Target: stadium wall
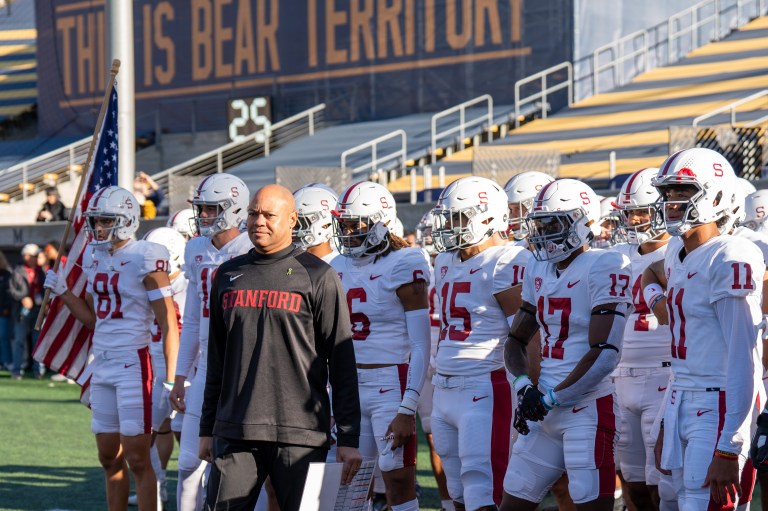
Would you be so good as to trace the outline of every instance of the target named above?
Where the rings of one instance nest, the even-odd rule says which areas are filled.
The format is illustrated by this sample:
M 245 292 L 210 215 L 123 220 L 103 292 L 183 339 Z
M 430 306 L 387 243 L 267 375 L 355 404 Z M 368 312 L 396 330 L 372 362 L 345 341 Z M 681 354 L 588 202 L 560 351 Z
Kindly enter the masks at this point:
M 573 0 L 134 0 L 137 130 L 189 131 L 227 128 L 226 100 L 269 95 L 272 99 L 272 119 L 284 118 L 321 102 L 327 103 L 326 120 L 348 122 L 390 118 L 420 112 L 437 111 L 489 92 L 498 104 L 512 104 L 514 81 L 573 57 Z M 62 133 L 86 135 L 93 129 L 107 69 L 105 0 L 35 0 L 38 35 L 39 124 L 42 134 Z

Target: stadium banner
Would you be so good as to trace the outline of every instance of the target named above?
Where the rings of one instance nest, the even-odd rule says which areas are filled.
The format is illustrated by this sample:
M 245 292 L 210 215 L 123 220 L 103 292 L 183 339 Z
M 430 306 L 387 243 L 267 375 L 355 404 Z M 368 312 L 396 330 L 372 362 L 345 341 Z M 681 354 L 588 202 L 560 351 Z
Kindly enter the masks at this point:
M 134 31 L 137 131 L 186 131 L 228 129 L 227 100 L 265 96 L 272 98 L 272 118 L 276 121 L 323 102 L 327 104 L 326 119 L 345 122 L 390 118 L 418 112 L 438 111 L 483 94 L 491 94 L 496 104 L 512 104 L 515 81 L 573 57 L 573 0 L 174 0 L 134 0 Z M 107 51 L 105 0 L 35 0 L 38 35 L 39 126 L 42 133 L 86 133 L 94 122 L 103 91 Z

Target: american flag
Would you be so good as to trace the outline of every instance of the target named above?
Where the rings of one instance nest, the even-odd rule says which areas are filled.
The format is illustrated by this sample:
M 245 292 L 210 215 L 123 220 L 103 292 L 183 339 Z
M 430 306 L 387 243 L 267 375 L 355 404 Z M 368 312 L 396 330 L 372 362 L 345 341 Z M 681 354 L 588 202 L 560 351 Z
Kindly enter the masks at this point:
M 66 277 L 68 286 L 72 293 L 84 298 L 87 279 L 81 266 L 84 253 L 89 241 L 88 231 L 84 227 L 85 219 L 83 214 L 92 195 L 100 189 L 112 185 L 117 185 L 118 175 L 118 151 L 117 92 L 113 83 L 107 109 L 98 136 L 95 149 L 86 175 L 87 183 L 73 221 L 74 239 L 65 264 L 59 273 Z M 86 365 L 91 344 L 92 331 L 77 320 L 69 311 L 60 298 L 56 297 L 52 300 L 33 354 L 35 360 L 56 371 L 76 380 L 81 374 Z

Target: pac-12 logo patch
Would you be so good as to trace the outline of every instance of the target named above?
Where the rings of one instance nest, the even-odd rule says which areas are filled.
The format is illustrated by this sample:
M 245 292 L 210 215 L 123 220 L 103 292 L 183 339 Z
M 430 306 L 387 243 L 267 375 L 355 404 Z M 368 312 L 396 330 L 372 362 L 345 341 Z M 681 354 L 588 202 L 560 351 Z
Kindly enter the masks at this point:
M 195 262 L 197 263 L 201 263 L 203 259 L 203 256 L 198 254 L 198 255 L 195 256 Z
M 536 277 L 534 281 L 535 290 L 538 292 L 540 290 L 542 283 L 542 278 L 540 277 Z
M 448 267 L 446 266 L 442 266 L 440 271 L 441 277 L 442 278 L 444 278 L 447 273 Z
M 342 272 L 338 272 L 338 276 L 341 281 L 343 278 L 343 274 Z

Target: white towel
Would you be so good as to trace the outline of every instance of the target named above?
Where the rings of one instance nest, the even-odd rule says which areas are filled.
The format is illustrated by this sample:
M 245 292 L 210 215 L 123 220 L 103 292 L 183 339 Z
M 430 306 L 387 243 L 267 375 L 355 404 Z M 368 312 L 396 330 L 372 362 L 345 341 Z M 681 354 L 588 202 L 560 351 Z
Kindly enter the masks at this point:
M 679 432 L 678 429 L 678 420 L 683 391 L 677 390 L 672 390 L 665 407 L 664 416 L 664 430 L 663 447 L 661 459 L 661 467 L 667 470 L 680 469 L 683 467 L 683 459 Z

